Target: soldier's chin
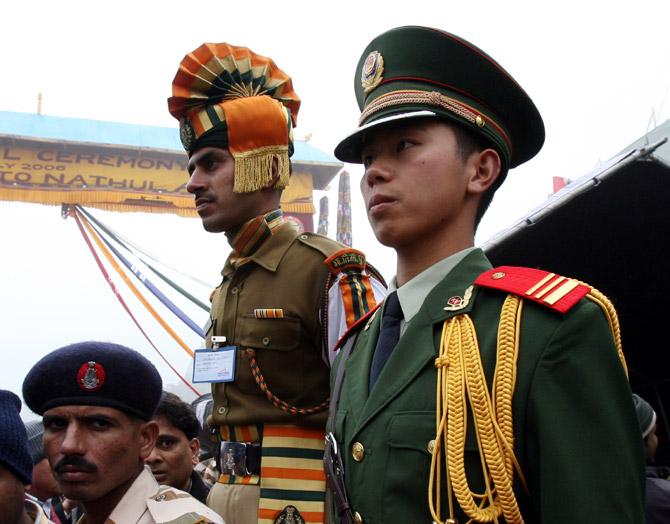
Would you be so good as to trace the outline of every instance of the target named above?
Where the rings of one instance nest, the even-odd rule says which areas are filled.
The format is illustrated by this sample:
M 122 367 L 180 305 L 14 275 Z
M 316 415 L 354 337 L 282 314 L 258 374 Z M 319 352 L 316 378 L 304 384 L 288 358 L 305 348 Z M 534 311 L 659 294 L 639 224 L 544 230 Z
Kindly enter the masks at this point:
M 376 239 L 381 244 L 387 247 L 393 248 L 397 247 L 400 242 L 396 233 L 393 229 L 386 227 L 382 225 L 375 227 L 377 225 L 371 222 L 371 226 Z
M 226 230 L 224 225 L 217 221 L 213 219 L 209 218 L 202 218 L 202 224 L 205 231 L 212 233 L 218 233 L 223 232 Z
M 93 493 L 90 485 L 86 485 L 74 483 L 70 483 L 61 481 L 58 485 L 61 487 L 62 493 L 67 499 L 80 502 L 86 502 L 100 498 L 100 495 Z

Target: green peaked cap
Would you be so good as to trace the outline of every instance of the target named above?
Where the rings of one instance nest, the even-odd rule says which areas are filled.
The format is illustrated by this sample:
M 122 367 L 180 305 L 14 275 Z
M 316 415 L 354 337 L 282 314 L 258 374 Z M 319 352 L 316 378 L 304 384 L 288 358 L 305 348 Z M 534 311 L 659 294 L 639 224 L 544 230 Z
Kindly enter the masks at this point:
M 534 103 L 514 79 L 494 59 L 472 44 L 457 36 L 437 29 L 415 26 L 394 28 L 373 39 L 363 52 L 357 66 L 354 81 L 355 92 L 359 107 L 362 111 L 358 129 L 339 143 L 335 150 L 335 156 L 344 162 L 361 163 L 360 152 L 364 135 L 368 129 L 392 121 L 421 116 L 435 116 L 455 122 L 483 138 L 499 153 L 506 168 L 513 168 L 527 161 L 538 153 L 544 142 L 545 134 L 543 121 Z

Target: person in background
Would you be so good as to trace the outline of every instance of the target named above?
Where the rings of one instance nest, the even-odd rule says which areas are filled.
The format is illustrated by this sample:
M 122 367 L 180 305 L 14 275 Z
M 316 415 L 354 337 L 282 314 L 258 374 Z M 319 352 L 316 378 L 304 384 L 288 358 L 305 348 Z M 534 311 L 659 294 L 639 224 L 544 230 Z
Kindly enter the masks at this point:
M 43 436 L 43 426 L 41 421 L 30 421 L 25 423 L 31 457 L 33 462 L 32 478 L 28 493 L 38 499 L 43 506 L 52 498 L 60 495 L 60 488 L 54 477 L 47 459 L 44 454 L 42 438 Z
M 215 433 L 208 425 L 207 421 L 212 414 L 213 399 L 211 393 L 207 393 L 194 400 L 191 404 L 195 411 L 198 420 L 201 427 L 199 435 L 199 439 L 201 444 L 199 460 L 198 464 L 193 469 L 198 473 L 206 484 L 214 485 L 219 478 L 220 474 L 217 468 L 216 458 L 218 443 Z
M 158 433 L 157 423 L 150 419 L 161 397 L 162 381 L 157 369 L 143 356 L 130 348 L 106 342 L 87 341 L 64 346 L 46 355 L 31 368 L 23 382 L 23 396 L 29 408 L 41 416 L 44 427 L 43 445 L 45 453 L 63 494 L 68 498 L 79 502 L 85 512 L 78 524 L 128 523 L 145 524 L 170 521 L 189 523 L 223 523 L 221 517 L 188 494 L 171 487 L 159 485 L 144 462 L 153 449 Z
M 26 486 L 30 484 L 32 475 L 32 463 L 25 426 L 20 417 L 21 401 L 14 393 L 4 390 L 0 390 L 0 521 L 4 524 L 46 524 L 51 523 L 42 509 L 38 500 L 26 493 Z
M 646 462 L 645 519 L 646 524 L 665 524 L 670 522 L 670 467 L 653 465 L 655 461 L 658 444 L 657 427 L 657 417 L 655 411 L 649 403 L 637 394 L 633 394 L 633 399 L 644 445 Z
M 153 416 L 153 420 L 158 424 L 158 437 L 154 448 L 146 461 L 157 481 L 163 485 L 168 485 L 189 493 L 198 500 L 205 504 L 211 486 L 205 483 L 193 468 L 199 461 L 200 442 L 198 437 L 200 429 L 200 425 L 192 407 L 174 394 L 169 392 L 164 392 Z
M 189 158 L 187 191 L 193 195 L 196 209 L 207 232 L 224 233 L 232 250 L 222 270 L 222 281 L 213 294 L 207 347 L 221 350 L 207 357 L 221 359 L 217 369 L 228 370 L 224 375 L 202 379 L 212 381 L 213 409 L 209 422 L 218 437 L 219 478 L 210 493 L 207 503 L 229 521 L 242 524 L 304 518 L 314 523 L 323 522 L 325 489 L 322 460 L 332 349 L 340 333 L 376 304 L 376 295 L 383 295 L 382 279 L 368 266 L 364 254 L 328 238 L 300 230 L 285 217 L 279 201 L 291 178 L 290 158 L 294 149 L 292 130 L 296 124 L 300 102 L 289 76 L 271 60 L 244 47 L 208 42 L 184 57 L 173 82 L 167 109 L 180 123 L 180 136 Z
M 44 453 L 43 444 L 44 427 L 40 420 L 25 422 L 30 453 L 33 462 L 32 479 L 27 492 L 37 499 L 48 517 L 57 524 L 74 524 L 80 516 L 80 511 L 76 502 L 70 501 L 61 495 L 60 487 L 55 479 L 47 458 Z

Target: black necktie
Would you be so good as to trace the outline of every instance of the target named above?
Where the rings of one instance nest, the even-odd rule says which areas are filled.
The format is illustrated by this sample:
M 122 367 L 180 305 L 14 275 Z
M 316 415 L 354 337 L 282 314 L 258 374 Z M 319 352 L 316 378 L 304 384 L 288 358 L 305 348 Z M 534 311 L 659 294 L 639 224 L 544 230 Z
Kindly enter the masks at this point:
M 380 331 L 374 354 L 370 371 L 369 391 L 371 391 L 380 373 L 393 350 L 397 344 L 400 332 L 400 324 L 403 317 L 402 310 L 396 290 L 386 297 Z

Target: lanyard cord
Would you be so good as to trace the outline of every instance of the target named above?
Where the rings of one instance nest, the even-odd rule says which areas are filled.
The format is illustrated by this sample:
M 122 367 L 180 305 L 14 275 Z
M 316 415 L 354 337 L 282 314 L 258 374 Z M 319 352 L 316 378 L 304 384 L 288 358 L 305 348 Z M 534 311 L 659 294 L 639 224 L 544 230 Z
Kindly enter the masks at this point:
M 432 454 L 428 493 L 430 511 L 435 522 L 449 524 L 456 522 L 454 515 L 454 497 L 465 514 L 474 522 L 496 522 L 502 516 L 508 524 L 524 522 L 513 490 L 514 470 L 518 473 L 522 486 L 527 487 L 514 453 L 513 435 L 512 400 L 516 379 L 516 366 L 519 344 L 519 329 L 523 303 L 517 296 L 509 295 L 503 304 L 498 334 L 496 367 L 491 396 L 488 390 L 473 322 L 468 315 L 459 315 L 445 321 L 441 337 L 439 357 L 434 361 L 437 368 L 436 425 L 436 439 Z M 470 490 L 466 474 L 464 457 L 467 427 L 468 405 L 472 413 L 486 492 L 478 495 Z M 448 498 L 448 518 L 443 522 L 440 496 L 443 460 Z

